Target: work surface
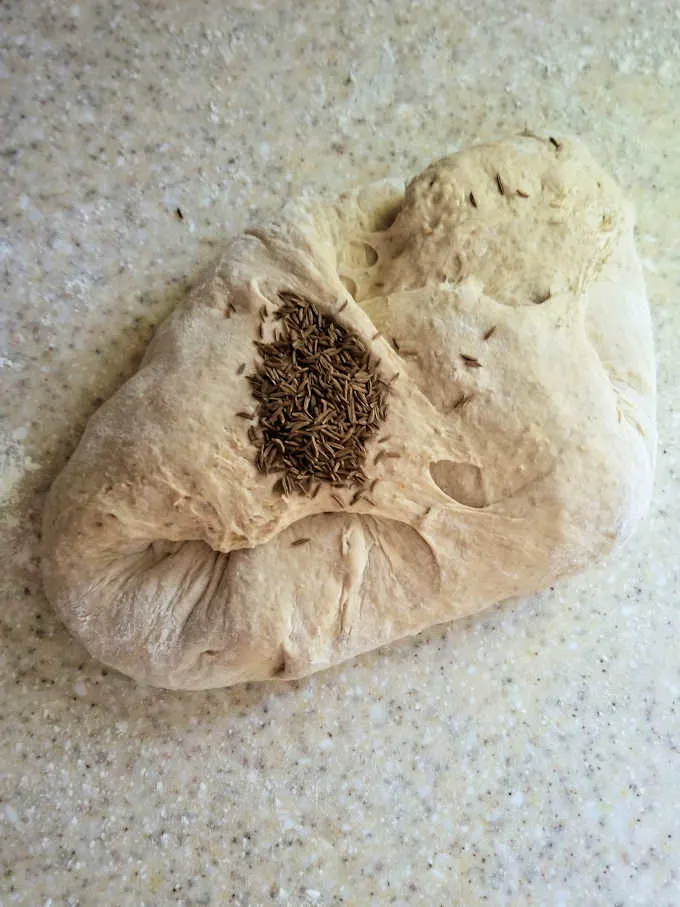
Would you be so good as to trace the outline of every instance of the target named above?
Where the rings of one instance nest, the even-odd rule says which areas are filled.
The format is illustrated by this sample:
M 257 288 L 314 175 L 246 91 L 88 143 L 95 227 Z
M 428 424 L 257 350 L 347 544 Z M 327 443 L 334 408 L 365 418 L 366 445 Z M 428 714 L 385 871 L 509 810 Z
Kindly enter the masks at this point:
M 3 6 L 3 227 L 1 496 L 3 501 L 0 787 L 0 905 L 341 904 L 676 907 L 680 900 L 680 448 L 680 207 L 680 13 L 672 2 L 499 2 L 304 2 L 48 3 L 27 1 Z M 229 237 L 306 187 L 334 194 L 362 181 L 413 174 L 438 155 L 528 127 L 545 134 L 578 133 L 626 189 L 638 208 L 638 249 L 645 265 L 658 349 L 660 436 L 656 494 L 651 514 L 639 534 L 611 560 L 530 600 L 506 603 L 474 619 L 440 628 L 303 682 L 255 685 L 205 694 L 175 694 L 140 686 L 94 662 L 57 622 L 40 590 L 39 529 L 45 491 L 75 445 L 90 412 L 131 373 L 154 327 Z

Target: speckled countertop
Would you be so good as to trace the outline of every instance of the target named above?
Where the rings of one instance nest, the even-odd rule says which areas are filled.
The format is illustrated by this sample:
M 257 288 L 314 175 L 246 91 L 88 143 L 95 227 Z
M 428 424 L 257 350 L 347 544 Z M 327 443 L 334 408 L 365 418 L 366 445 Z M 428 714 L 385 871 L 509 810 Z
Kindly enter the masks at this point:
M 5 506 L 1 550 L 0 904 L 42 905 L 347 904 L 677 907 L 680 902 L 680 345 L 680 8 L 671 0 L 523 0 L 284 2 L 25 2 L 2 4 L 2 300 L 0 492 Z M 175 694 L 142 687 L 94 663 L 56 621 L 40 591 L 38 530 L 44 492 L 76 442 L 89 412 L 130 373 L 154 326 L 223 240 L 307 185 L 334 193 L 363 180 L 415 172 L 436 155 L 528 126 L 537 130 L 579 133 L 628 190 L 638 207 L 638 244 L 646 269 L 658 345 L 660 446 L 656 497 L 650 518 L 622 555 L 533 599 L 514 602 L 290 686 L 256 685 L 206 694 Z

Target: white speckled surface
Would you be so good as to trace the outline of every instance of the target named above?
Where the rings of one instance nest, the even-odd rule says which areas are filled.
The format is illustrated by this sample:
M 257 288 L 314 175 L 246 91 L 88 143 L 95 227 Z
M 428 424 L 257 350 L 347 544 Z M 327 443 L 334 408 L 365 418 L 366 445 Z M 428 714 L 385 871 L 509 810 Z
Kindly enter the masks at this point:
M 680 9 L 670 0 L 420 2 L 164 2 L 54 3 L 25 0 L 2 7 L 2 293 L 0 497 L 4 507 L 2 543 L 0 805 L 0 904 L 40 905 L 344 904 L 677 907 L 680 899 L 680 549 L 678 534 L 680 439 Z M 656 498 L 650 518 L 623 555 L 532 600 L 516 602 L 290 686 L 262 685 L 206 694 L 170 694 L 137 685 L 93 662 L 57 623 L 40 592 L 37 533 L 44 491 L 72 448 L 90 411 L 134 368 L 135 358 L 181 288 L 226 238 L 306 185 L 336 193 L 358 181 L 412 173 L 443 152 L 525 127 L 580 134 L 634 198 L 658 344 L 660 444 Z

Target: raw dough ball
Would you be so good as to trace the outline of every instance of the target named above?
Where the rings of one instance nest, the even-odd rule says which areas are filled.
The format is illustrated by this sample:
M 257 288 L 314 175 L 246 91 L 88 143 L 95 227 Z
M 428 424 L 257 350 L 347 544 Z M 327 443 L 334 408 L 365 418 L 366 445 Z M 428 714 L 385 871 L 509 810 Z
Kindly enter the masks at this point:
M 467 615 L 507 597 L 529 594 L 590 563 L 630 535 L 647 508 L 652 486 L 655 440 L 653 346 L 641 269 L 633 245 L 633 217 L 616 186 L 578 143 L 524 136 L 466 151 L 433 164 L 405 188 L 391 181 L 346 194 L 331 206 L 313 200 L 289 205 L 279 218 L 234 240 L 211 272 L 158 330 L 137 373 L 94 415 L 77 450 L 49 493 L 44 526 L 46 592 L 65 622 L 95 656 L 133 677 L 165 687 L 199 689 L 270 677 L 297 678 L 432 625 Z M 270 457 L 293 464 L 289 435 L 274 443 L 252 381 L 284 325 L 274 317 L 283 300 L 310 322 L 300 343 L 313 345 L 333 324 L 337 343 L 313 368 L 329 369 L 328 358 L 350 345 L 378 386 L 388 385 L 387 406 L 359 446 L 366 484 L 335 488 L 327 479 L 308 483 L 310 493 L 281 494 L 274 486 L 284 473 L 263 474 L 254 463 L 265 432 L 270 433 Z M 288 389 L 281 374 L 270 387 L 319 412 L 321 395 Z M 327 424 L 344 425 L 349 416 L 337 404 Z M 284 414 L 288 428 L 306 422 Z

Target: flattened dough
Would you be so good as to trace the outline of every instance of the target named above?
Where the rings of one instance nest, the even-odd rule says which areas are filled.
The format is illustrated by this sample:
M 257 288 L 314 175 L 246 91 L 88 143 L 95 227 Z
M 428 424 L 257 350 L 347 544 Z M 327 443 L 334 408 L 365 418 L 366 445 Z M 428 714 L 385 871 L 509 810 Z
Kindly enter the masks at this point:
M 233 240 L 212 270 L 158 329 L 138 372 L 92 416 L 81 443 L 49 493 L 44 522 L 45 591 L 68 626 L 99 659 L 140 680 L 170 688 L 201 689 L 272 677 L 298 678 L 432 625 L 468 615 L 504 598 L 530 593 L 582 568 L 631 535 L 650 501 L 655 453 L 655 379 L 650 320 L 641 270 L 634 248 L 632 213 L 618 189 L 578 142 L 523 136 L 461 152 L 431 165 L 405 187 L 388 181 L 345 194 L 333 205 L 316 200 L 293 203 L 276 219 Z M 234 414 L 254 406 L 246 376 L 255 368 L 259 310 L 285 290 L 297 293 L 363 339 L 388 379 L 396 373 L 383 432 L 397 457 L 376 459 L 378 439 L 369 446 L 365 469 L 376 484 L 369 501 L 339 504 L 326 485 L 315 498 L 273 493 L 274 479 L 255 470 L 247 422 Z

